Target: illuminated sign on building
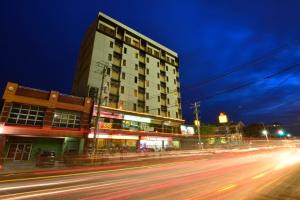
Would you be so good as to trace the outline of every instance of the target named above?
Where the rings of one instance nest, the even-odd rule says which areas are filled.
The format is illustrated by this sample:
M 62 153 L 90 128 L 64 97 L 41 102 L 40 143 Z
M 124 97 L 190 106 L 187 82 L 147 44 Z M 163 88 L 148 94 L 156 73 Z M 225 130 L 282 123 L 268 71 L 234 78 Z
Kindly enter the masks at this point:
M 0 123 L 0 134 L 4 132 L 4 123 Z
M 142 135 L 141 140 L 145 140 L 160 141 L 172 141 L 172 138 L 168 137 L 161 137 L 147 136 L 143 136 Z
M 151 123 L 151 119 L 149 118 L 142 117 L 130 115 L 124 115 L 124 120 L 135 121 L 140 122 Z
M 107 111 L 102 111 L 101 109 L 100 113 L 100 117 L 110 118 L 115 119 L 123 119 L 123 114 L 109 112 Z M 97 116 L 97 106 L 94 106 L 93 116 Z
M 228 121 L 227 115 L 226 114 L 221 112 L 219 116 L 219 123 L 227 123 Z
M 191 126 L 181 125 L 181 133 L 185 135 L 192 135 L 196 132 L 194 132 L 194 127 Z
M 122 139 L 135 140 L 139 140 L 139 136 L 131 135 L 117 135 L 101 134 L 96 134 L 96 138 L 99 139 Z M 89 133 L 88 136 L 88 138 L 94 138 L 94 134 L 93 133 Z

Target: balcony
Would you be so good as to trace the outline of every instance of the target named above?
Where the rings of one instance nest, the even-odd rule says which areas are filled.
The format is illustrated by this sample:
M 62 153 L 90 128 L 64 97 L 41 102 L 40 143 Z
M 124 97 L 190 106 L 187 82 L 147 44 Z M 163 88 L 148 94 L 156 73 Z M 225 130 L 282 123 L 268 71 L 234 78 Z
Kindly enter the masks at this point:
M 123 36 L 121 34 L 117 33 L 116 36 L 116 38 L 122 40 L 123 38 Z
M 166 87 L 161 87 L 161 93 L 166 93 Z
M 145 88 L 145 80 L 139 80 L 138 82 L 138 86 L 142 88 Z
M 145 112 L 145 111 L 144 107 L 138 107 L 138 110 L 136 111 L 141 112 Z
M 160 76 L 160 81 L 162 82 L 166 82 L 166 77 L 164 76 Z
M 122 54 L 122 46 L 116 45 L 115 44 L 114 51 L 120 54 Z
M 117 80 L 119 80 L 120 74 L 120 73 L 113 71 L 112 73 L 112 77 L 111 75 L 112 79 Z
M 145 94 L 139 93 L 138 96 L 138 100 L 141 101 L 145 101 Z
M 144 57 L 140 55 L 139 57 L 139 61 L 143 63 L 145 63 L 145 57 Z
M 166 100 L 165 99 L 161 99 L 161 105 L 166 106 Z
M 139 42 L 134 40 L 133 41 L 132 45 L 137 48 L 140 48 Z
M 161 71 L 165 71 L 165 66 L 160 64 L 160 69 Z
M 118 104 L 117 102 L 109 102 L 108 107 L 115 108 L 117 108 Z
M 115 86 L 111 86 L 113 87 L 110 87 L 110 94 L 117 95 L 118 95 L 119 88 Z
M 140 66 L 139 70 L 139 74 L 145 75 L 145 68 L 141 68 Z
M 114 58 L 113 61 L 113 65 L 120 66 L 121 64 L 121 59 Z

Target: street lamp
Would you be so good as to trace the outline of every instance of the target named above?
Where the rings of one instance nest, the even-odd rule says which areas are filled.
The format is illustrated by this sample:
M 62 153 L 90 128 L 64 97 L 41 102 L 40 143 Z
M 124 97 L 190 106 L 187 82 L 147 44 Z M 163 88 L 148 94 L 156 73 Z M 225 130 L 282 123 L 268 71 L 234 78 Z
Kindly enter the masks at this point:
M 291 133 L 290 135 L 288 132 L 287 137 L 291 137 Z
M 268 132 L 265 128 L 262 132 L 262 133 L 266 138 L 267 142 L 269 142 L 268 136 Z

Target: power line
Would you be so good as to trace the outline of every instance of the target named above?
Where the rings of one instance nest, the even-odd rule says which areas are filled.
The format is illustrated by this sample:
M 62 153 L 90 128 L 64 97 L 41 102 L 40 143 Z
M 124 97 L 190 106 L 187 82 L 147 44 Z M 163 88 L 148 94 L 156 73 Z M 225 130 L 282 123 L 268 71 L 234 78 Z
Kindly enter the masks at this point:
M 192 90 L 203 86 L 210 83 L 224 78 L 232 74 L 241 70 L 246 69 L 245 67 L 251 66 L 255 66 L 261 63 L 262 63 L 277 54 L 281 50 L 288 48 L 290 48 L 295 45 L 299 43 L 300 41 L 299 39 L 295 40 L 294 40 L 292 44 L 285 44 L 278 47 L 274 48 L 269 52 L 245 64 L 242 64 L 237 66 L 232 69 L 225 72 L 221 74 L 216 75 L 203 81 L 193 84 L 195 86 L 189 86 L 185 88 L 188 89 Z

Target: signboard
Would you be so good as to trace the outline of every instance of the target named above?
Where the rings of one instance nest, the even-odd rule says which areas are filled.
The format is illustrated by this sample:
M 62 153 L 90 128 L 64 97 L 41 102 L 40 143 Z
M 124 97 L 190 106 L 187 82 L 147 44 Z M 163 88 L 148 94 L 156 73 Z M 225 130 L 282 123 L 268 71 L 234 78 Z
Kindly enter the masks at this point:
M 228 119 L 226 114 L 221 112 L 219 115 L 219 123 L 228 123 Z
M 96 134 L 96 138 L 99 139 L 122 139 L 135 140 L 139 140 L 139 136 L 131 135 L 118 135 L 120 134 L 116 135 L 102 134 Z M 94 138 L 94 133 L 89 133 L 88 136 L 88 138 Z
M 149 118 L 142 117 L 130 115 L 124 115 L 124 120 L 134 121 L 147 123 L 151 123 L 151 119 Z
M 194 127 L 191 126 L 181 125 L 180 129 L 181 127 L 181 133 L 185 135 L 194 135 L 195 134 Z
M 110 112 L 101 110 L 100 113 L 100 117 L 110 118 L 115 119 L 123 119 L 123 114 L 115 113 Z M 97 116 L 97 108 L 98 107 L 94 106 L 93 116 Z
M 141 140 L 145 140 L 158 141 L 172 141 L 172 138 L 168 137 L 161 137 L 147 136 L 143 136 L 142 135 Z

